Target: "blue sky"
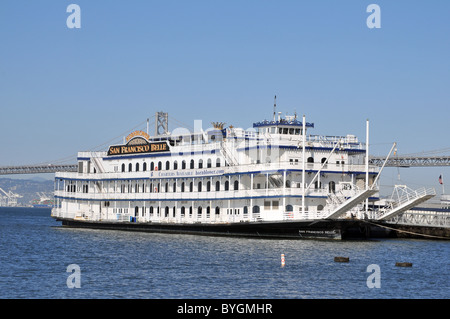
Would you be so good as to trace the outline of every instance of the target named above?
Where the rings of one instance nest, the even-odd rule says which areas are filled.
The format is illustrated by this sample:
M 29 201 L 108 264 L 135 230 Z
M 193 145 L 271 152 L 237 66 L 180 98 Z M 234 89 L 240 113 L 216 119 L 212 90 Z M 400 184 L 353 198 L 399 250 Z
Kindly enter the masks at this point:
M 398 153 L 403 154 L 449 148 L 450 92 L 450 1 L 425 1 L 306 1 L 230 0 L 226 1 L 168 0 L 161 1 L 1 0 L 0 5 L 0 124 L 1 142 L 0 165 L 19 165 L 52 161 L 75 156 L 77 151 L 88 150 L 119 137 L 161 110 L 168 112 L 171 130 L 180 122 L 193 126 L 193 120 L 201 119 L 205 130 L 213 120 L 245 128 L 272 115 L 273 96 L 277 94 L 278 110 L 290 114 L 305 114 L 309 122 L 315 123 L 314 134 L 335 135 L 354 134 L 365 141 L 365 119 L 370 118 L 372 154 L 385 156 L 395 140 L 398 144 Z M 450 177 L 448 167 L 400 170 L 402 179 L 413 186 L 428 185 L 439 188 L 437 181 L 439 174 Z M 81 29 L 68 29 L 66 7 L 73 2 L 81 7 Z M 368 29 L 366 7 L 373 2 L 381 7 L 381 29 Z M 381 183 L 398 183 L 397 169 L 386 169 Z

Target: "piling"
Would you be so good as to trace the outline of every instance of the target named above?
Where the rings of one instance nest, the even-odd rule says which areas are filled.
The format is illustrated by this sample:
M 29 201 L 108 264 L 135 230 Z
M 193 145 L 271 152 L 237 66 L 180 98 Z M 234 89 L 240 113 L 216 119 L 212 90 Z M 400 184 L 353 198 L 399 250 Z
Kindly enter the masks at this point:
M 395 266 L 400 267 L 412 267 L 412 263 L 406 262 L 396 262 Z
M 334 261 L 337 262 L 349 262 L 349 257 L 344 257 L 336 256 L 338 257 L 334 257 Z

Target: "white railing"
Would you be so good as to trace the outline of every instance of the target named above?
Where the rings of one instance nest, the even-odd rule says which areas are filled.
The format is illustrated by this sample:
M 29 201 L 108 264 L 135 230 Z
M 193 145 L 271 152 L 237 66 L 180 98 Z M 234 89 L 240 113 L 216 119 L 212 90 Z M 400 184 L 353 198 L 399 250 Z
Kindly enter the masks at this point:
M 302 196 L 302 188 L 292 187 L 290 188 L 282 188 L 246 189 L 223 191 L 214 191 L 188 192 L 150 192 L 128 193 L 114 192 L 80 193 L 68 192 L 65 190 L 58 190 L 54 193 L 56 197 L 71 198 L 80 200 L 109 201 L 107 200 L 132 201 L 146 201 L 169 200 L 208 200 L 235 199 L 253 197 L 264 197 L 269 196 L 273 197 L 286 196 Z M 329 194 L 327 189 L 309 189 L 306 195 L 309 196 L 314 196 L 323 197 Z
M 450 227 L 450 212 L 446 211 L 433 211 L 409 210 L 387 221 L 387 222 L 396 224 L 417 225 L 423 226 L 444 227 Z
M 436 195 L 436 193 L 435 189 L 422 187 L 417 190 L 413 190 L 405 186 L 395 186 L 399 188 L 396 189 L 401 189 L 396 200 L 393 201 L 388 204 L 388 209 L 394 209 L 412 200 L 428 195 Z

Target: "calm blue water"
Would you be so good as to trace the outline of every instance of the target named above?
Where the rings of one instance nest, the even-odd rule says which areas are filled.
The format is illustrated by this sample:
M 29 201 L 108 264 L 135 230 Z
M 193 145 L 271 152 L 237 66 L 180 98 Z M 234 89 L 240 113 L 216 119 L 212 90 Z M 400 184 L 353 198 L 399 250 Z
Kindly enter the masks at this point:
M 137 233 L 75 229 L 64 229 L 50 217 L 50 211 L 44 209 L 0 208 L 0 298 L 162 298 L 166 299 L 181 298 L 242 298 L 246 299 L 259 298 L 285 299 L 296 298 L 450 298 L 450 241 L 402 240 L 359 241 L 269 240 Z M 77 264 L 80 268 L 81 288 L 68 289 L 66 281 L 70 273 L 66 271 L 69 264 Z M 368 288 L 367 279 L 372 273 L 366 272 L 369 264 L 377 264 L 380 268 L 380 288 Z M 334 256 L 345 256 L 350 258 L 350 263 L 334 263 Z M 412 262 L 414 267 L 408 268 L 395 267 L 395 262 Z M 282 269 L 280 255 L 285 254 L 286 266 Z

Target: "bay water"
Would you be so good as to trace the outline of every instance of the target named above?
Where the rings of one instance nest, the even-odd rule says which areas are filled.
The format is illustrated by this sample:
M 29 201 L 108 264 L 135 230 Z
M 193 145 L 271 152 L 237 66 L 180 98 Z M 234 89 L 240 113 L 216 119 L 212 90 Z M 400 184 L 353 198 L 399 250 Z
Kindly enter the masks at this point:
M 245 299 L 395 299 L 399 298 L 418 299 L 446 299 L 450 297 L 450 242 L 438 240 L 394 239 L 352 241 L 294 240 L 260 239 L 165 234 L 65 228 L 50 216 L 50 209 L 22 208 L 0 208 L 0 299 L 80 299 Z M 333 261 L 336 256 L 348 257 L 350 262 L 340 263 Z M 411 262 L 413 267 L 395 267 L 396 262 Z M 281 254 L 284 254 L 285 266 L 281 266 Z

